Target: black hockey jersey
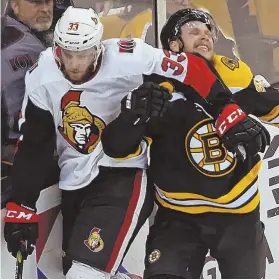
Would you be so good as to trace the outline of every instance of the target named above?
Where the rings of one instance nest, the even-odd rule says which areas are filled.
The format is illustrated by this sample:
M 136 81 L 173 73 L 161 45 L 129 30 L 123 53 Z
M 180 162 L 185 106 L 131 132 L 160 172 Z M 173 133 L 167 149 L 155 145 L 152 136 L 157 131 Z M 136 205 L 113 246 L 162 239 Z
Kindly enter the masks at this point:
M 154 122 L 149 124 L 149 128 L 148 135 L 152 137 L 153 141 L 151 149 L 151 164 L 149 170 L 155 185 L 157 200 L 162 206 L 187 213 L 195 214 L 207 212 L 214 212 L 245 213 L 253 211 L 257 206 L 259 202 L 259 196 L 257 184 L 258 175 L 261 165 L 260 157 L 258 155 L 250 158 L 243 162 L 237 161 L 233 154 L 227 151 L 217 135 L 214 125 L 214 120 L 207 115 L 203 108 L 176 93 L 173 98 L 172 107 L 166 114 L 160 123 Z
M 133 127 L 133 137 L 122 139 L 122 147 L 116 147 L 117 139 L 116 130 L 128 133 L 128 128 L 123 122 L 120 117 L 108 126 L 103 135 L 103 145 L 105 152 L 112 156 L 124 156 L 126 151 L 145 134 L 153 139 L 151 147 L 149 174 L 152 178 L 155 186 L 157 200 L 160 205 L 175 210 L 192 214 L 198 214 L 208 212 L 230 213 L 239 214 L 251 212 L 259 205 L 260 198 L 258 190 L 258 176 L 261 166 L 260 156 L 249 157 L 246 161 L 241 162 L 236 159 L 233 154 L 226 150 L 215 130 L 214 121 L 203 107 L 186 98 L 183 93 L 175 92 L 171 100 L 172 105 L 161 120 L 153 118 L 146 126 L 138 126 L 137 131 Z M 279 93 L 264 83 L 264 78 L 257 84 L 257 78 L 253 77 L 250 69 L 245 63 L 241 62 L 234 68 L 229 68 L 229 59 L 215 56 L 215 68 L 227 86 L 234 92 L 234 96 L 240 106 L 244 108 L 246 112 L 250 113 L 269 121 L 273 124 L 278 124 L 278 115 L 273 112 L 277 112 L 279 103 Z M 109 143 L 112 138 L 114 143 Z M 153 80 L 154 76 L 148 78 Z

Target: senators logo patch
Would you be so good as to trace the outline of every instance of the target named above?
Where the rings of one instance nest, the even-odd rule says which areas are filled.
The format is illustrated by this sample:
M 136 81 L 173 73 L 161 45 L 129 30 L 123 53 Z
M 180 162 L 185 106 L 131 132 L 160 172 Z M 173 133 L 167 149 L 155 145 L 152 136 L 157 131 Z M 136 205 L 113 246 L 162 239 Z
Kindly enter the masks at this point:
M 57 128 L 66 141 L 78 151 L 84 154 L 88 154 L 92 152 L 100 141 L 102 132 L 105 127 L 105 122 L 98 117 L 94 115 L 92 115 L 86 107 L 80 105 L 80 99 L 81 91 L 68 91 L 64 96 L 61 102 L 62 120 L 62 125 Z
M 104 247 L 104 243 L 100 235 L 101 228 L 94 227 L 90 232 L 89 236 L 87 240 L 84 240 L 84 245 L 88 248 L 93 252 L 100 252 Z
M 124 38 L 126 39 L 122 39 L 117 43 L 119 47 L 119 52 L 124 52 L 133 53 L 135 46 L 136 48 L 136 43 L 133 39 L 129 38 Z
M 194 126 L 187 135 L 185 141 L 185 146 L 187 155 L 189 159 L 192 164 L 198 171 L 207 176 L 212 177 L 220 177 L 225 175 L 231 172 L 234 168 L 236 164 L 236 160 L 233 156 L 233 154 L 227 151 L 216 132 L 215 128 L 213 124 L 212 119 L 205 119 Z
M 10 60 L 9 59 L 9 63 L 14 72 L 19 70 L 26 69 L 30 68 L 33 64 L 31 57 L 28 53 L 27 53 L 23 55 L 19 55 L 15 57 Z

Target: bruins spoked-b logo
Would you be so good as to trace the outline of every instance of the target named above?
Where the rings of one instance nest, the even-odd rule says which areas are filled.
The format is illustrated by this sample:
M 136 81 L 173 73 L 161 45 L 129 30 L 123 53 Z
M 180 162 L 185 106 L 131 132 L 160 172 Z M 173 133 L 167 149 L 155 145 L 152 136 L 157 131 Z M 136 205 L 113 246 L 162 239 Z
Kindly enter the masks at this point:
M 205 175 L 212 177 L 220 177 L 225 175 L 232 171 L 236 164 L 236 161 L 232 154 L 225 148 L 223 143 L 221 143 L 220 139 L 216 132 L 213 124 L 212 119 L 205 119 L 194 126 L 187 135 L 185 141 L 185 146 L 187 155 L 190 161 L 197 170 Z
M 57 128 L 61 134 L 66 140 L 70 144 L 78 151 L 84 154 L 87 154 L 92 152 L 100 141 L 102 131 L 105 127 L 105 123 L 98 116 L 92 115 L 86 107 L 80 105 L 80 99 L 81 91 L 68 91 L 63 97 L 61 103 L 62 125 Z
M 148 259 L 149 263 L 153 263 L 157 261 L 157 259 L 158 261 L 161 255 L 161 252 L 157 249 L 156 249 L 152 251 L 148 257 Z

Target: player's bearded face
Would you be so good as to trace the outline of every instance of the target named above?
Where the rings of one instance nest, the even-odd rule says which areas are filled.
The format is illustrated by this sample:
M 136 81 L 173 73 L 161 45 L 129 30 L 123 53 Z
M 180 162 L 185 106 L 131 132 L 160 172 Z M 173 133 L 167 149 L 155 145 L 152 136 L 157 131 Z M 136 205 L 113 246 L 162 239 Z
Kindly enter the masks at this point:
M 93 65 L 97 58 L 97 53 L 95 49 L 94 48 L 90 48 L 90 49 L 82 51 L 71 51 L 63 49 L 61 49 L 61 60 L 63 67 L 63 71 L 67 78 L 73 82 L 79 82 L 83 80 L 93 69 Z
M 30 27 L 30 28 L 40 32 L 40 31 L 44 31 L 48 30 L 51 26 L 53 19 L 53 10 L 54 0 L 12 0 L 11 4 L 15 15 L 24 23 Z
M 181 27 L 181 37 L 183 41 L 184 45 L 184 47 L 183 51 L 192 53 L 194 52 L 199 54 L 211 61 L 214 53 L 213 44 L 213 40 L 211 32 L 208 28 L 207 25 L 199 21 L 192 21 L 185 24 Z

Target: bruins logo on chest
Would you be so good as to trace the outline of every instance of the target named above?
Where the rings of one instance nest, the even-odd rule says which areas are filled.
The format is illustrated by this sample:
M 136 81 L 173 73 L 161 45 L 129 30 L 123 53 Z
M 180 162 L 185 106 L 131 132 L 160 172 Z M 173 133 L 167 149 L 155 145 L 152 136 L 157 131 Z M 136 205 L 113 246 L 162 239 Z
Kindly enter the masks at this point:
M 185 142 L 185 146 L 187 155 L 189 159 L 192 164 L 198 171 L 207 176 L 214 177 L 220 177 L 225 175 L 231 172 L 234 168 L 236 164 L 236 160 L 234 158 L 232 153 L 228 152 L 224 146 L 221 142 L 215 130 L 215 128 L 212 122 L 212 119 L 205 119 L 194 126 L 189 132 L 186 137 Z

